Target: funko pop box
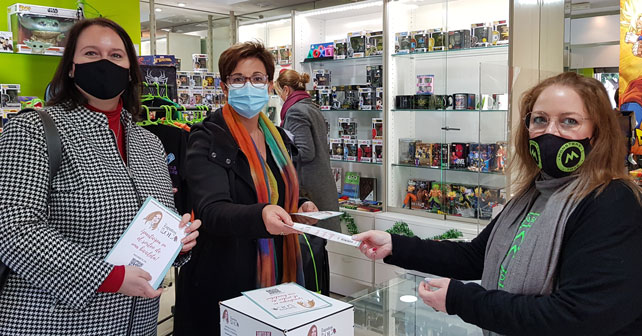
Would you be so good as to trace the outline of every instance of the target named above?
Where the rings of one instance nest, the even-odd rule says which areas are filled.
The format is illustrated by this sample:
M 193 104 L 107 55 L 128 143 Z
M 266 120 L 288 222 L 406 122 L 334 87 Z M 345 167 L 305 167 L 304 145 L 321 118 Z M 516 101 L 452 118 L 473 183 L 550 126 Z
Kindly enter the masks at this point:
M 18 53 L 55 55 L 62 56 L 66 40 L 66 34 L 70 29 L 78 20 L 76 9 L 69 9 L 16 3 L 8 7 L 8 15 L 9 29 L 13 36 L 14 50 Z

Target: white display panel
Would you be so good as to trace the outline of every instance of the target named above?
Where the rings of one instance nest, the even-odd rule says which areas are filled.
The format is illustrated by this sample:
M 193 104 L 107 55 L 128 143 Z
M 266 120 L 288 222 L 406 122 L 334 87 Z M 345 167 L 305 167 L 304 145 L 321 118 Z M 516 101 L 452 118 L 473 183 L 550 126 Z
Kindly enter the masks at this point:
M 240 25 L 238 29 L 238 38 L 239 42 L 243 42 L 257 40 L 264 44 L 267 47 L 274 47 L 292 44 L 291 23 L 291 19 L 280 19 L 275 21 L 263 22 Z

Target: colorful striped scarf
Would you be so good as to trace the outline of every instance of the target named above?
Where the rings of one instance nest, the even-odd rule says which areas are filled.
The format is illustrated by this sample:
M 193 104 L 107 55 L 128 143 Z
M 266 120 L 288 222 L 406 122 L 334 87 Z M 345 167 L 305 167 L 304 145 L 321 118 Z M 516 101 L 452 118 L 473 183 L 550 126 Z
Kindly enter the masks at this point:
M 247 131 L 240 121 L 240 117 L 228 103 L 223 108 L 223 117 L 232 135 L 249 162 L 252 179 L 255 187 L 259 203 L 277 204 L 279 197 L 277 184 L 273 173 L 266 162 L 259 153 L 258 149 Z M 284 143 L 278 130 L 264 113 L 260 113 L 258 122 L 274 160 L 279 168 L 279 172 L 285 185 L 284 208 L 288 213 L 296 213 L 298 206 L 299 186 L 296 171 Z M 276 254 L 274 246 L 274 239 L 258 239 L 257 260 L 257 287 L 262 288 L 276 285 L 276 276 L 278 272 Z M 283 237 L 283 251 L 282 282 L 296 282 L 300 285 L 304 285 L 301 253 L 297 234 L 291 234 Z

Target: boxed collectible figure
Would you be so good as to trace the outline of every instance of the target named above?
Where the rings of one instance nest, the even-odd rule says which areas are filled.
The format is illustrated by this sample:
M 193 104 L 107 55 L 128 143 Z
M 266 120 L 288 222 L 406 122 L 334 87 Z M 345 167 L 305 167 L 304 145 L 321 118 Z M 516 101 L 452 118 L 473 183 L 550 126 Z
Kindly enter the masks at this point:
M 407 185 L 405 192 L 404 200 L 401 208 L 416 209 L 420 210 L 422 209 L 426 209 L 431 181 L 426 180 L 414 179 L 409 179 Z
M 383 85 L 383 66 L 381 65 L 376 65 L 372 66 L 368 65 L 370 66 L 366 66 L 366 80 L 369 86 L 372 88 L 382 87 Z
M 402 54 L 406 54 L 411 52 L 411 36 L 409 32 L 400 32 L 395 34 L 395 53 Z
M 419 53 L 428 51 L 428 39 L 426 36 L 426 31 L 422 30 L 421 30 L 411 32 L 412 37 L 411 41 L 414 45 L 411 45 L 411 50 L 414 52 L 419 52 Z
M 434 75 L 417 75 L 417 89 L 416 93 L 419 95 L 430 95 L 434 93 L 434 89 L 433 85 L 434 81 Z
M 344 156 L 343 139 L 329 139 L 330 143 L 331 157 L 332 160 L 343 160 Z
M 206 72 L 207 70 L 207 64 L 208 56 L 205 54 L 192 54 L 192 58 L 193 66 L 194 71 L 199 71 Z
M 21 104 L 19 100 L 20 90 L 20 84 L 0 84 L 0 108 L 20 108 Z
M 331 167 L 333 177 L 334 177 L 337 192 L 339 195 L 342 191 L 342 181 L 343 175 L 342 173 L 343 169 L 339 167 Z
M 432 166 L 433 160 L 432 148 L 432 144 L 419 141 L 415 142 L 414 164 L 417 166 Z
M 371 140 L 358 140 L 358 151 L 357 156 L 358 162 L 372 162 L 372 144 Z
M 370 56 L 381 55 L 383 54 L 383 31 L 378 31 L 374 32 L 368 32 L 366 35 L 366 56 Z
M 448 48 L 449 50 L 458 49 L 462 49 L 463 43 L 463 41 L 460 30 L 456 30 L 454 31 L 449 31 L 448 34 Z
M 191 85 L 190 73 L 181 71 L 177 73 L 177 79 L 179 88 L 189 88 Z
M 373 100 L 372 89 L 370 88 L 359 88 L 359 110 L 372 110 L 372 104 Z
M 344 107 L 344 103 L 346 99 L 345 87 L 343 86 L 333 86 L 332 89 L 332 109 L 335 110 L 341 110 L 345 109 Z
M 311 59 L 334 59 L 334 42 L 329 42 L 327 43 L 318 43 L 310 45 L 310 49 L 306 58 Z
M 203 87 L 203 73 L 201 72 L 191 72 L 190 75 L 190 84 L 191 88 L 197 88 L 199 89 Z
M 491 33 L 491 27 L 484 23 L 478 23 L 476 24 L 471 25 L 472 34 L 471 32 L 472 37 L 471 44 L 474 47 L 486 47 L 490 45 Z
M 399 164 L 415 164 L 415 151 L 417 140 L 408 138 L 400 138 L 399 141 L 399 146 L 398 150 L 399 154 Z
M 441 145 L 438 143 L 433 143 L 435 144 L 430 144 L 431 148 L 430 151 L 432 155 L 431 156 L 431 161 L 430 166 L 434 168 L 441 168 Z
M 351 139 L 347 139 L 345 140 L 344 141 L 344 160 L 347 161 L 351 162 L 355 162 L 357 161 L 358 151 L 358 144 L 357 140 Z
M 0 108 L 0 116 L 1 120 L 0 127 L 0 132 L 2 129 L 6 124 L 6 123 L 14 117 L 18 115 L 18 114 L 21 109 L 20 107 L 7 107 L 3 108 Z
M 339 137 L 343 139 L 356 139 L 357 133 L 357 123 L 351 118 L 338 118 L 339 133 Z
M 465 29 L 458 31 L 460 32 L 461 40 L 461 47 L 462 49 L 471 48 L 471 46 L 472 40 L 471 31 L 467 29 Z
M 494 171 L 503 173 L 505 170 L 507 159 L 507 143 L 502 141 L 503 142 L 497 142 L 496 145 L 495 160 L 494 158 L 495 163 L 496 164 L 492 165 Z
M 447 33 L 445 33 L 443 29 L 436 28 L 431 30 L 431 38 L 429 42 L 432 46 L 432 50 L 436 51 L 440 51 L 447 50 L 448 43 L 447 42 L 447 37 L 448 39 Z
M 350 85 L 345 87 L 345 94 L 344 109 L 349 110 L 358 110 L 359 108 L 360 101 L 359 90 L 359 86 L 355 85 Z
M 372 139 L 383 139 L 383 119 L 381 118 L 372 118 Z
M 331 72 L 330 70 L 322 69 L 318 69 L 313 71 L 313 89 L 317 90 L 320 89 L 330 89 L 331 87 Z
M 356 58 L 365 56 L 366 43 L 366 39 L 367 31 L 362 31 L 360 32 L 354 32 L 348 33 L 348 56 Z
M 373 152 L 373 161 L 377 163 L 382 163 L 383 161 L 383 140 L 378 139 L 376 140 L 372 140 Z
M 279 53 L 277 47 L 270 47 L 266 49 L 272 54 L 272 55 L 274 59 L 275 64 L 279 64 Z
M 328 89 L 321 89 L 319 90 L 318 91 L 318 99 L 319 109 L 322 110 L 330 110 L 332 106 L 332 90 Z
M 493 21 L 493 30 L 492 45 L 504 45 L 509 43 L 509 28 L 507 20 L 503 20 L 499 21 Z
M 12 36 L 11 32 L 8 32 L 0 31 L 0 52 L 6 52 L 10 53 L 13 52 L 13 45 Z
M 78 21 L 77 11 L 74 9 L 70 9 L 40 6 L 17 3 L 12 5 L 8 9 L 9 27 L 13 37 L 14 47 L 15 52 L 24 53 L 55 55 L 62 55 L 66 41 L 65 37 L 70 28 Z
M 283 65 L 287 64 L 291 64 L 291 49 L 290 45 L 286 45 L 284 46 L 280 46 L 278 47 L 279 57 L 279 64 Z
M 347 56 L 347 44 L 346 39 L 340 39 L 334 41 L 334 58 L 337 59 L 345 59 Z
M 428 195 L 428 200 L 426 205 L 426 209 L 430 212 L 435 213 L 442 213 L 443 195 L 442 185 L 438 182 L 432 182 Z
M 384 94 L 384 89 L 381 87 L 379 87 L 375 89 L 375 106 L 376 110 L 383 110 Z
M 178 104 L 183 105 L 189 105 L 190 103 L 190 93 L 189 89 L 178 89 Z
M 220 86 L 220 75 L 217 73 L 206 73 L 204 74 L 203 83 L 203 87 L 207 88 L 208 89 L 212 89 L 219 88 Z
M 449 146 L 451 147 L 450 152 L 450 168 L 463 169 L 467 167 L 466 162 L 468 158 L 468 153 L 470 148 L 470 144 L 466 143 L 453 143 Z
M 483 161 L 481 158 L 481 145 L 478 143 L 472 143 L 471 145 L 470 143 L 470 148 L 468 156 L 468 170 L 475 171 L 481 171 L 484 165 Z

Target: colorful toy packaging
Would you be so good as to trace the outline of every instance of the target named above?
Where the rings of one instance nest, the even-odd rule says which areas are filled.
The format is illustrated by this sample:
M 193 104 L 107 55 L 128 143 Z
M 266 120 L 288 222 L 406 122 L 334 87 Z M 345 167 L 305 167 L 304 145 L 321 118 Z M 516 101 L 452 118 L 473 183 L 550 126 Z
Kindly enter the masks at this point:
M 347 44 L 346 39 L 340 39 L 334 41 L 334 59 L 345 59 L 347 56 Z
M 360 162 L 365 162 L 369 163 L 372 162 L 372 141 L 370 140 L 358 140 L 358 146 L 357 161 Z
M 14 51 L 18 53 L 24 53 L 54 55 L 61 56 L 64 51 L 64 47 L 66 43 L 66 35 L 69 30 L 78 20 L 77 11 L 73 9 L 58 8 L 17 3 L 8 7 L 9 27 L 13 37 Z
M 0 31 L 0 52 L 12 53 L 14 51 L 13 46 L 12 34 L 13 33 L 9 32 Z

